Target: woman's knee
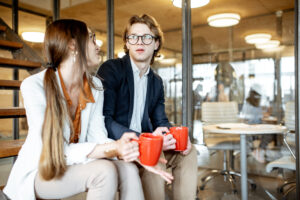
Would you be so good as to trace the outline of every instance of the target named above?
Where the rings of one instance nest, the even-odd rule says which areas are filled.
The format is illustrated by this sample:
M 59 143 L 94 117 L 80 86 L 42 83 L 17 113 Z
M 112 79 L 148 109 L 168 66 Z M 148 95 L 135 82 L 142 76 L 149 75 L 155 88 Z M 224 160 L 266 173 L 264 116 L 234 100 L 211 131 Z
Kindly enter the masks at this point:
M 129 176 L 134 175 L 138 175 L 139 173 L 139 171 L 137 167 L 134 163 L 128 163 L 124 162 L 123 171 L 124 169 L 125 173 L 129 175 Z
M 89 168 L 90 176 L 88 182 L 89 186 L 92 187 L 106 187 L 110 188 L 113 187 L 117 187 L 118 183 L 118 176 L 117 171 L 115 166 L 111 161 L 105 160 L 96 160 L 91 163 Z
M 121 182 L 126 181 L 131 181 L 135 179 L 139 179 L 139 170 L 137 166 L 133 163 L 130 163 L 122 161 L 117 161 L 113 163 L 115 163 L 117 167 L 119 175 L 119 179 Z

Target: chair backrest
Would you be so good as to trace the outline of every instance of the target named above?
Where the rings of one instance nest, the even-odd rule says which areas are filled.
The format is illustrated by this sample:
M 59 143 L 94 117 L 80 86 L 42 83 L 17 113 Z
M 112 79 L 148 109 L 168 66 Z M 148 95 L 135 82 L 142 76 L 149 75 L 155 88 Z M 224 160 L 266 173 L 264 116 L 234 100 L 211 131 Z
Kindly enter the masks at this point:
M 210 124 L 223 123 L 232 123 L 237 122 L 239 121 L 238 114 L 238 107 L 237 102 L 231 101 L 233 102 L 204 102 L 202 105 L 202 122 L 206 125 Z M 204 131 L 203 139 L 206 145 L 209 149 L 218 150 L 230 150 L 239 149 L 239 135 L 227 134 L 218 134 L 212 133 L 206 134 Z
M 293 151 L 295 147 L 295 141 L 296 143 L 295 136 L 295 132 L 294 134 L 295 128 L 295 103 L 291 101 L 292 102 L 287 102 L 285 106 L 285 125 L 288 129 L 290 131 L 286 133 L 284 137 L 284 142 L 286 145 L 288 149 L 294 158 L 296 158 L 295 155 L 294 151 Z
M 285 126 L 290 130 L 295 130 L 295 103 L 291 101 L 292 102 L 287 102 L 285 106 L 286 110 L 285 108 Z
M 238 107 L 237 102 L 232 101 L 230 102 L 204 102 L 202 105 L 202 121 L 206 124 L 225 123 L 232 123 L 237 122 L 239 121 L 238 114 Z

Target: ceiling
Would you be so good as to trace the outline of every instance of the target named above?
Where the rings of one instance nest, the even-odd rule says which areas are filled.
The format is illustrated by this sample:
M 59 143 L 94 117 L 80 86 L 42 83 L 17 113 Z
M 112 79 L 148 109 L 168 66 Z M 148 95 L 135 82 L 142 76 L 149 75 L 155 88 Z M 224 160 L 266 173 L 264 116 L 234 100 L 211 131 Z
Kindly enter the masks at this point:
M 192 45 L 194 58 L 194 62 L 206 62 L 216 60 L 241 59 L 259 57 L 272 57 L 279 54 L 284 55 L 293 55 L 294 31 L 294 0 L 210 0 L 210 3 L 204 7 L 192 9 Z M 162 52 L 167 57 L 177 57 L 180 61 L 182 44 L 181 33 L 181 9 L 173 6 L 171 0 L 114 0 L 115 36 L 115 53 L 122 51 L 123 44 L 121 36 L 128 19 L 134 14 L 141 14 L 146 13 L 155 17 L 161 26 L 165 37 L 165 43 Z M 106 32 L 107 28 L 106 17 L 106 0 L 62 0 L 60 18 L 73 18 L 83 20 L 92 28 L 97 31 L 97 37 L 104 42 L 102 49 L 106 53 Z M 264 52 L 256 50 L 254 46 L 246 43 L 244 37 L 248 34 L 260 32 L 270 33 L 273 39 L 277 39 L 281 41 L 281 48 L 279 52 Z M 207 20 L 208 16 L 222 12 L 234 12 L 240 14 L 241 19 L 239 24 L 230 28 L 218 28 L 207 26 Z M 19 17 L 19 33 L 30 30 L 39 31 L 45 31 L 45 17 L 35 16 L 31 14 L 20 12 Z M 51 0 L 20 0 L 19 6 L 37 12 L 52 16 Z M 11 23 L 11 9 L 4 6 L 0 6 L 0 17 L 10 25 Z M 282 17 L 276 17 L 276 11 L 283 11 Z M 11 0 L 0 0 L 0 2 L 11 4 Z M 233 55 L 230 59 L 228 51 L 232 51 Z M 232 41 L 232 47 L 230 47 L 230 41 Z M 32 45 L 38 48 L 40 45 Z

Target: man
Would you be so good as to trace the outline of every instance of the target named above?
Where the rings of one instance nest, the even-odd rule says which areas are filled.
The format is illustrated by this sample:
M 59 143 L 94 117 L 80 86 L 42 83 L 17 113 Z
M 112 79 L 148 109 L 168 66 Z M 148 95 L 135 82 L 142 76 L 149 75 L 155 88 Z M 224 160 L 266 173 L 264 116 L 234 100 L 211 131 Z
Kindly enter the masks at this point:
M 154 18 L 148 15 L 136 16 L 130 18 L 123 35 L 124 47 L 126 54 L 123 58 L 106 61 L 99 69 L 98 74 L 103 80 L 104 89 L 104 110 L 105 122 L 109 137 L 113 139 L 118 139 L 126 132 L 134 132 L 138 135 L 143 132 L 153 132 L 153 134 L 163 134 L 163 132 L 168 132 L 170 125 L 165 113 L 164 98 L 164 90 L 162 80 L 150 67 L 162 46 L 163 40 L 163 35 L 158 24 Z M 176 141 L 171 134 L 164 135 L 163 151 L 163 155 L 169 163 L 165 164 L 161 164 L 163 169 L 171 167 L 174 178 L 172 187 L 173 191 L 173 199 L 190 200 L 194 199 L 196 194 L 197 180 L 197 160 L 196 151 L 189 139 L 187 150 L 181 153 L 174 151 Z M 165 185 L 163 180 L 158 176 L 141 169 L 141 177 L 145 199 L 156 200 L 165 200 Z

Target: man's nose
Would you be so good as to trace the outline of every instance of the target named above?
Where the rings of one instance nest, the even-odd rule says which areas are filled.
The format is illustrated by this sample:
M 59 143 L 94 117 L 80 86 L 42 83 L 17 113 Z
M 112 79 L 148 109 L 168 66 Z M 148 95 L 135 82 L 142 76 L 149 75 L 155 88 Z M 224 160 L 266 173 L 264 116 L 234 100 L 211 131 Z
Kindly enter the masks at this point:
M 142 45 L 143 44 L 141 35 L 139 38 L 138 36 L 138 39 L 137 44 Z

